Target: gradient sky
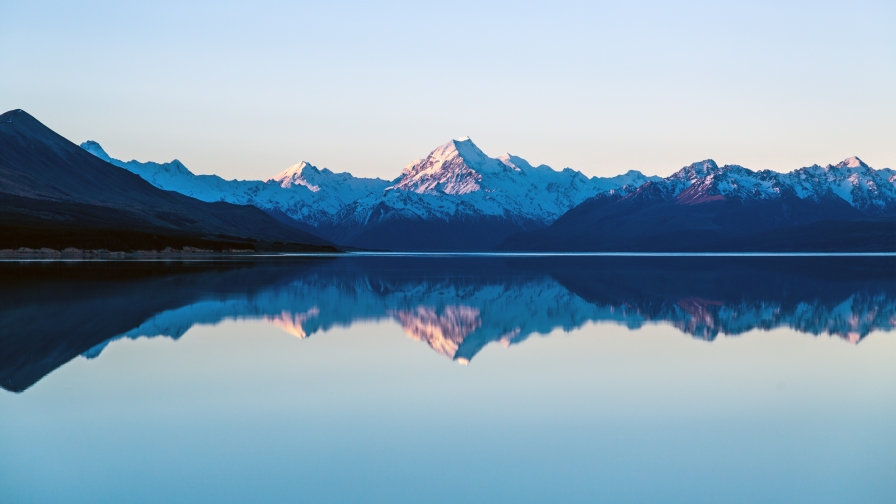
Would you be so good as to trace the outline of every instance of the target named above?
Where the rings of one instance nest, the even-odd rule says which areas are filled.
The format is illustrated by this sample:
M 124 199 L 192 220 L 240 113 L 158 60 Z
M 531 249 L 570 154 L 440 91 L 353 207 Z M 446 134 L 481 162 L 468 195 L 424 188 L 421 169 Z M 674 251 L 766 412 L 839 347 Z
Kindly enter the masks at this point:
M 719 162 L 784 171 L 815 163 L 828 164 L 856 154 L 874 167 L 896 167 L 896 5 L 895 1 L 605 2 L 282 2 L 272 1 L 199 3 L 182 0 L 147 2 L 0 2 L 0 109 L 23 108 L 72 141 L 98 140 L 114 158 L 162 161 L 178 158 L 196 173 L 216 173 L 227 178 L 266 178 L 301 160 L 362 176 L 396 177 L 404 165 L 454 137 L 469 135 L 489 156 L 509 152 L 558 169 L 568 165 L 589 175 L 613 175 L 632 168 L 665 176 L 687 163 L 711 157 Z

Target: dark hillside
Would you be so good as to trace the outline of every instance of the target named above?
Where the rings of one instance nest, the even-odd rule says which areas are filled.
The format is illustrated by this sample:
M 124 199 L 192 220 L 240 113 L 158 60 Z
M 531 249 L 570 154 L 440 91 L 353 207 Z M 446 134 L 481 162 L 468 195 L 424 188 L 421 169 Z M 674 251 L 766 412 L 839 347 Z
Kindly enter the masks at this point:
M 207 203 L 174 192 L 159 190 L 136 175 L 97 158 L 54 132 L 21 109 L 0 114 L 0 225 L 9 233 L 6 242 L 18 237 L 24 240 L 17 246 L 28 246 L 31 242 L 45 240 L 36 236 L 42 234 L 64 236 L 67 230 L 82 236 L 90 235 L 99 240 L 109 230 L 149 233 L 165 240 L 185 238 L 214 241 L 277 242 L 318 246 L 331 246 L 329 242 L 310 233 L 285 224 L 257 208 L 220 202 Z M 58 242 L 81 248 L 76 240 L 69 242 Z M 16 248 L 16 242 L 3 246 Z

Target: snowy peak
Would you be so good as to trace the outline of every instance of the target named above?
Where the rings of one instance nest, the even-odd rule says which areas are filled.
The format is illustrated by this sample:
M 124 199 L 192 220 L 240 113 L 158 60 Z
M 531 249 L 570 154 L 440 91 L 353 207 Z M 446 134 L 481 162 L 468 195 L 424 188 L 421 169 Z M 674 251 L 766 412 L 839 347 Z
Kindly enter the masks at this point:
M 493 160 L 477 147 L 469 137 L 461 137 L 436 148 L 422 161 L 428 161 L 430 171 L 434 172 L 444 165 L 450 165 L 458 160 L 474 170 L 479 169 Z
M 481 169 L 485 168 L 490 164 L 494 165 L 494 160 L 485 155 L 486 154 L 477 147 L 469 137 L 462 137 L 452 141 L 455 151 L 468 165 L 474 169 Z
M 318 177 L 321 171 L 317 168 L 304 160 L 299 163 L 291 166 L 282 172 L 267 180 L 276 182 L 282 187 L 286 189 L 296 186 L 305 186 L 313 192 L 318 192 L 321 186 L 316 184 L 312 181 L 317 181 Z
M 81 148 L 93 155 L 108 162 L 111 162 L 112 158 L 108 155 L 98 142 L 92 140 L 88 140 L 80 144 Z
M 502 193 L 520 196 L 528 192 L 530 198 L 536 195 L 531 191 L 545 190 L 549 192 L 568 191 L 569 186 L 577 186 L 572 190 L 590 192 L 587 197 L 595 194 L 605 185 L 617 187 L 614 180 L 591 178 L 593 187 L 588 187 L 589 179 L 580 172 L 567 168 L 559 172 L 546 165 L 533 166 L 523 158 L 506 153 L 496 158 L 489 157 L 467 137 L 449 142 L 435 149 L 425 158 L 407 165 L 391 189 L 409 191 L 425 194 L 438 194 L 461 195 L 482 191 L 492 194 Z M 631 172 L 643 178 L 639 172 Z
M 509 153 L 505 153 L 496 158 L 500 161 L 505 165 L 516 171 L 529 170 L 531 171 L 534 168 L 526 160 L 520 157 L 513 155 Z
M 636 188 L 648 182 L 654 182 L 662 180 L 662 178 L 658 176 L 645 176 L 642 172 L 635 170 L 629 170 L 628 172 L 614 177 L 602 178 L 593 177 L 592 180 L 599 181 L 601 182 L 601 187 L 622 187 L 626 186 Z
M 467 137 L 451 141 L 435 149 L 424 159 L 407 165 L 395 185 L 390 188 L 421 193 L 441 193 L 453 195 L 462 195 L 482 190 L 481 184 L 484 173 L 492 173 L 502 171 L 506 168 L 504 164 L 487 156 Z
M 683 168 L 668 178 L 692 181 L 696 179 L 719 173 L 720 169 L 714 160 L 710 159 L 699 161 Z
M 496 158 L 489 157 L 468 138 L 460 138 L 449 142 L 435 149 L 425 158 L 407 165 L 400 176 L 384 195 L 386 205 L 400 213 L 422 219 L 438 218 L 444 220 L 478 218 L 483 216 L 546 225 L 586 199 L 607 191 L 631 192 L 635 187 L 658 177 L 646 177 L 636 170 L 613 178 L 588 177 L 569 167 L 559 171 L 545 165 L 534 166 L 523 158 L 506 153 Z
M 896 209 L 896 178 L 891 178 L 888 170 L 875 170 L 856 157 L 851 157 L 835 165 L 829 165 L 823 168 L 817 165 L 799 169 L 789 173 L 781 173 L 768 170 L 755 171 L 736 165 L 717 166 L 711 159 L 691 164 L 659 182 L 642 186 L 634 197 L 645 199 L 675 200 L 680 203 L 693 204 L 729 198 L 743 200 L 768 200 L 794 196 L 800 199 L 819 201 L 839 198 L 860 211 L 873 214 Z
M 732 167 L 727 167 L 720 168 L 714 160 L 707 159 L 684 167 L 663 180 L 655 177 L 645 178 L 648 183 L 642 185 L 633 193 L 632 198 L 648 200 L 670 200 L 678 197 L 684 193 L 685 198 L 690 202 L 695 202 L 705 201 L 704 197 L 697 194 L 709 191 L 718 199 L 719 191 L 713 190 L 712 186 L 716 185 L 720 174 Z
M 869 168 L 869 166 L 856 156 L 852 156 L 837 164 L 832 166 L 839 169 L 848 168 Z
M 322 197 L 338 200 L 343 205 L 370 194 L 379 192 L 389 185 L 389 182 L 379 179 L 358 178 L 347 172 L 336 173 L 326 168 L 320 169 L 303 160 L 301 163 L 291 166 L 265 182 L 274 183 L 285 189 L 293 189 L 301 186 L 308 189 Z
M 142 162 L 134 160 L 126 162 L 118 159 L 112 158 L 105 151 L 98 142 L 89 140 L 80 144 L 81 148 L 101 159 L 109 163 L 132 172 L 138 175 L 160 188 L 167 190 L 176 190 L 162 187 L 154 181 L 160 175 L 174 177 L 194 177 L 195 175 L 186 168 L 179 160 L 175 159 L 168 163 Z

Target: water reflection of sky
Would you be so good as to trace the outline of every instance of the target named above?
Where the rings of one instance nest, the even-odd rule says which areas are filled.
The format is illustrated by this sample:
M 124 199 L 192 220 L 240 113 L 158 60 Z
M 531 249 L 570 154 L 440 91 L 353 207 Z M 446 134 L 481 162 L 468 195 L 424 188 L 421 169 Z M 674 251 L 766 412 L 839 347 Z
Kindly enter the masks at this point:
M 64 282 L 79 295 L 59 294 L 59 274 L 27 278 L 32 290 L 17 290 L 18 305 L 4 301 L 0 316 L 3 365 L 32 377 L 51 368 L 21 394 L 0 393 L 0 494 L 15 502 L 591 502 L 892 502 L 896 487 L 890 473 L 895 461 L 896 342 L 887 331 L 893 326 L 891 274 L 814 274 L 763 267 L 719 268 L 694 278 L 647 265 L 640 268 L 659 280 L 651 287 L 618 263 L 614 275 L 597 275 L 578 265 L 578 277 L 530 265 L 488 265 L 483 269 L 421 266 L 411 273 L 333 262 L 287 269 L 260 267 L 132 276 L 122 287 L 120 274 L 69 274 Z M 72 337 L 32 333 L 30 347 L 9 330 L 32 308 Z M 123 338 L 106 345 L 87 336 L 104 331 Z M 753 278 L 772 287 L 743 286 L 736 278 Z M 178 338 L 127 338 L 144 331 Z M 476 360 L 465 368 L 450 364 L 468 356 Z M 10 352 L 18 352 L 18 368 L 8 365 Z

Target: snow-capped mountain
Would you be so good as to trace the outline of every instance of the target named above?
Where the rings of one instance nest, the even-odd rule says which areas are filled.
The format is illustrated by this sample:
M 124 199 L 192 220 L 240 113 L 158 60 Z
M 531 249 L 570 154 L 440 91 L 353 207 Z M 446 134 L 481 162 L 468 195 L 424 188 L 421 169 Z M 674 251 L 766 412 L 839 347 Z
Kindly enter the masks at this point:
M 469 138 L 464 137 L 447 143 L 435 149 L 425 158 L 407 165 L 393 184 L 380 195 L 361 199 L 343 209 L 333 223 L 322 234 L 340 243 L 376 249 L 446 250 L 489 250 L 512 233 L 543 228 L 587 198 L 606 191 L 628 192 L 647 181 L 659 179 L 633 171 L 621 176 L 609 178 L 588 177 L 569 168 L 559 171 L 543 165 L 534 168 L 522 158 L 506 154 L 498 158 L 487 157 Z
M 285 190 L 293 190 L 301 186 L 305 187 L 317 196 L 315 203 L 321 206 L 329 219 L 345 205 L 362 198 L 380 194 L 391 182 L 376 178 L 363 178 L 355 177 L 349 173 L 335 173 L 326 168 L 320 169 L 302 160 L 301 163 L 292 166 L 267 180 L 267 184 L 275 183 Z M 317 222 L 296 216 L 296 218 L 311 225 Z M 290 211 L 285 211 L 289 215 L 293 215 Z
M 334 243 L 362 248 L 392 250 L 489 250 L 495 247 L 537 249 L 645 250 L 662 249 L 669 240 L 649 237 L 665 233 L 679 242 L 674 249 L 743 249 L 743 243 L 721 245 L 731 237 L 815 223 L 852 221 L 896 214 L 896 170 L 875 170 L 856 157 L 823 167 L 815 165 L 784 173 L 767 170 L 756 171 L 737 165 L 718 166 L 712 159 L 694 163 L 665 178 L 648 177 L 634 170 L 611 178 L 588 177 L 569 168 L 558 171 L 544 165 L 533 166 L 522 158 L 507 154 L 495 158 L 487 156 L 467 136 L 439 146 L 425 157 L 407 165 L 393 181 L 355 177 L 348 173 L 336 173 L 301 162 L 264 181 L 228 181 L 213 175 L 194 175 L 177 160 L 163 164 L 119 161 L 108 156 L 96 142 L 85 142 L 82 147 L 100 158 L 135 173 L 160 188 L 175 191 L 203 200 L 255 205 L 277 216 L 284 214 Z M 868 232 L 879 249 L 889 231 L 883 223 Z M 836 230 L 810 230 L 814 240 Z
M 785 175 L 786 184 L 801 198 L 819 199 L 833 195 L 840 197 L 856 209 L 873 214 L 886 212 L 896 208 L 896 172 L 889 169 L 874 170 L 857 157 L 851 157 L 835 165 L 829 165 L 823 168 L 817 165 L 800 169 Z
M 251 180 L 226 180 L 216 175 L 198 175 L 191 173 L 178 159 L 167 163 L 123 161 L 110 157 L 96 141 L 88 141 L 81 144 L 83 149 L 108 162 L 134 173 L 159 188 L 177 192 L 208 202 L 223 201 L 231 203 L 253 205 L 267 211 L 277 210 L 300 222 L 314 226 L 331 220 L 333 215 L 348 203 L 371 194 L 380 192 L 391 183 L 378 179 L 356 178 L 346 173 L 335 173 L 327 169 L 321 170 L 304 161 L 265 181 Z
M 790 197 L 814 201 L 840 199 L 863 213 L 876 214 L 896 208 L 896 173 L 888 169 L 874 170 L 857 157 L 851 157 L 839 163 L 823 167 L 816 165 L 798 169 L 789 173 L 780 173 L 768 170 L 755 171 L 736 165 L 727 165 L 720 167 L 711 159 L 691 164 L 668 177 L 638 189 L 645 197 L 690 204 L 732 198 L 744 201 L 753 200 L 769 200 Z
M 813 297 L 811 288 L 802 290 L 791 303 L 775 297 L 746 299 L 742 296 L 703 298 L 690 286 L 686 296 L 672 295 L 655 285 L 649 296 L 632 287 L 639 282 L 600 285 L 612 300 L 587 300 L 554 278 L 515 270 L 516 276 L 468 279 L 462 270 L 428 280 L 390 275 L 388 269 L 365 271 L 360 263 L 341 268 L 338 264 L 266 289 L 219 299 L 207 299 L 156 314 L 142 324 L 81 354 L 89 358 L 96 357 L 111 340 L 162 335 L 177 339 L 197 324 L 216 324 L 224 320 L 263 319 L 302 339 L 360 322 L 394 320 L 409 338 L 423 342 L 441 355 L 464 364 L 469 362 L 482 348 L 494 342 L 506 347 L 524 342 L 530 337 L 548 335 L 559 329 L 570 331 L 590 322 L 618 324 L 635 330 L 649 324 L 668 324 L 695 338 L 712 341 L 721 335 L 736 336 L 750 331 L 787 327 L 806 334 L 835 336 L 855 344 L 874 331 L 892 331 L 896 326 L 896 300 L 890 291 L 877 291 L 868 288 L 840 289 L 835 281 L 823 284 L 836 291 Z M 752 271 L 767 282 L 775 273 Z M 604 275 L 590 275 L 589 281 L 606 281 Z M 738 278 L 726 273 L 723 278 L 729 282 Z M 676 278 L 683 283 L 684 274 Z
M 112 159 L 95 141 L 84 142 L 82 147 L 96 156 L 139 175 L 159 188 L 175 191 L 206 201 L 220 201 L 254 205 L 267 211 L 279 211 L 300 222 L 315 227 L 317 233 L 345 245 L 386 249 L 451 250 L 489 249 L 511 233 L 547 226 L 561 215 L 586 199 L 602 192 L 611 191 L 627 194 L 647 181 L 660 179 L 634 171 L 612 178 L 588 177 L 569 168 L 559 171 L 544 165 L 534 167 L 522 158 L 506 154 L 498 158 L 488 157 L 467 137 L 439 146 L 425 158 L 409 164 L 395 181 L 359 178 L 347 173 L 337 173 L 302 162 L 265 181 L 228 181 L 214 175 L 195 175 L 177 160 L 165 164 Z
M 719 166 L 712 159 L 694 163 L 663 179 L 647 181 L 629 194 L 604 192 L 587 200 L 558 219 L 547 228 L 511 237 L 499 247 L 508 250 L 677 251 L 863 251 L 896 249 L 896 175 L 889 169 L 874 170 L 855 156 L 835 165 L 805 167 L 785 174 L 768 170 L 755 171 L 736 165 Z
M 567 168 L 559 172 L 545 165 L 533 167 L 522 158 L 508 154 L 495 158 L 487 157 L 467 136 L 450 142 L 434 150 L 426 158 L 407 165 L 395 184 L 388 188 L 385 201 L 399 203 L 400 198 L 389 199 L 390 195 L 401 191 L 436 196 L 438 203 L 431 211 L 438 217 L 448 219 L 464 212 L 498 216 L 510 213 L 548 225 L 561 215 L 587 198 L 605 191 L 632 189 L 659 177 L 647 177 L 636 171 L 610 178 L 587 177 L 580 172 Z M 469 208 L 464 203 L 472 204 L 474 208 Z

